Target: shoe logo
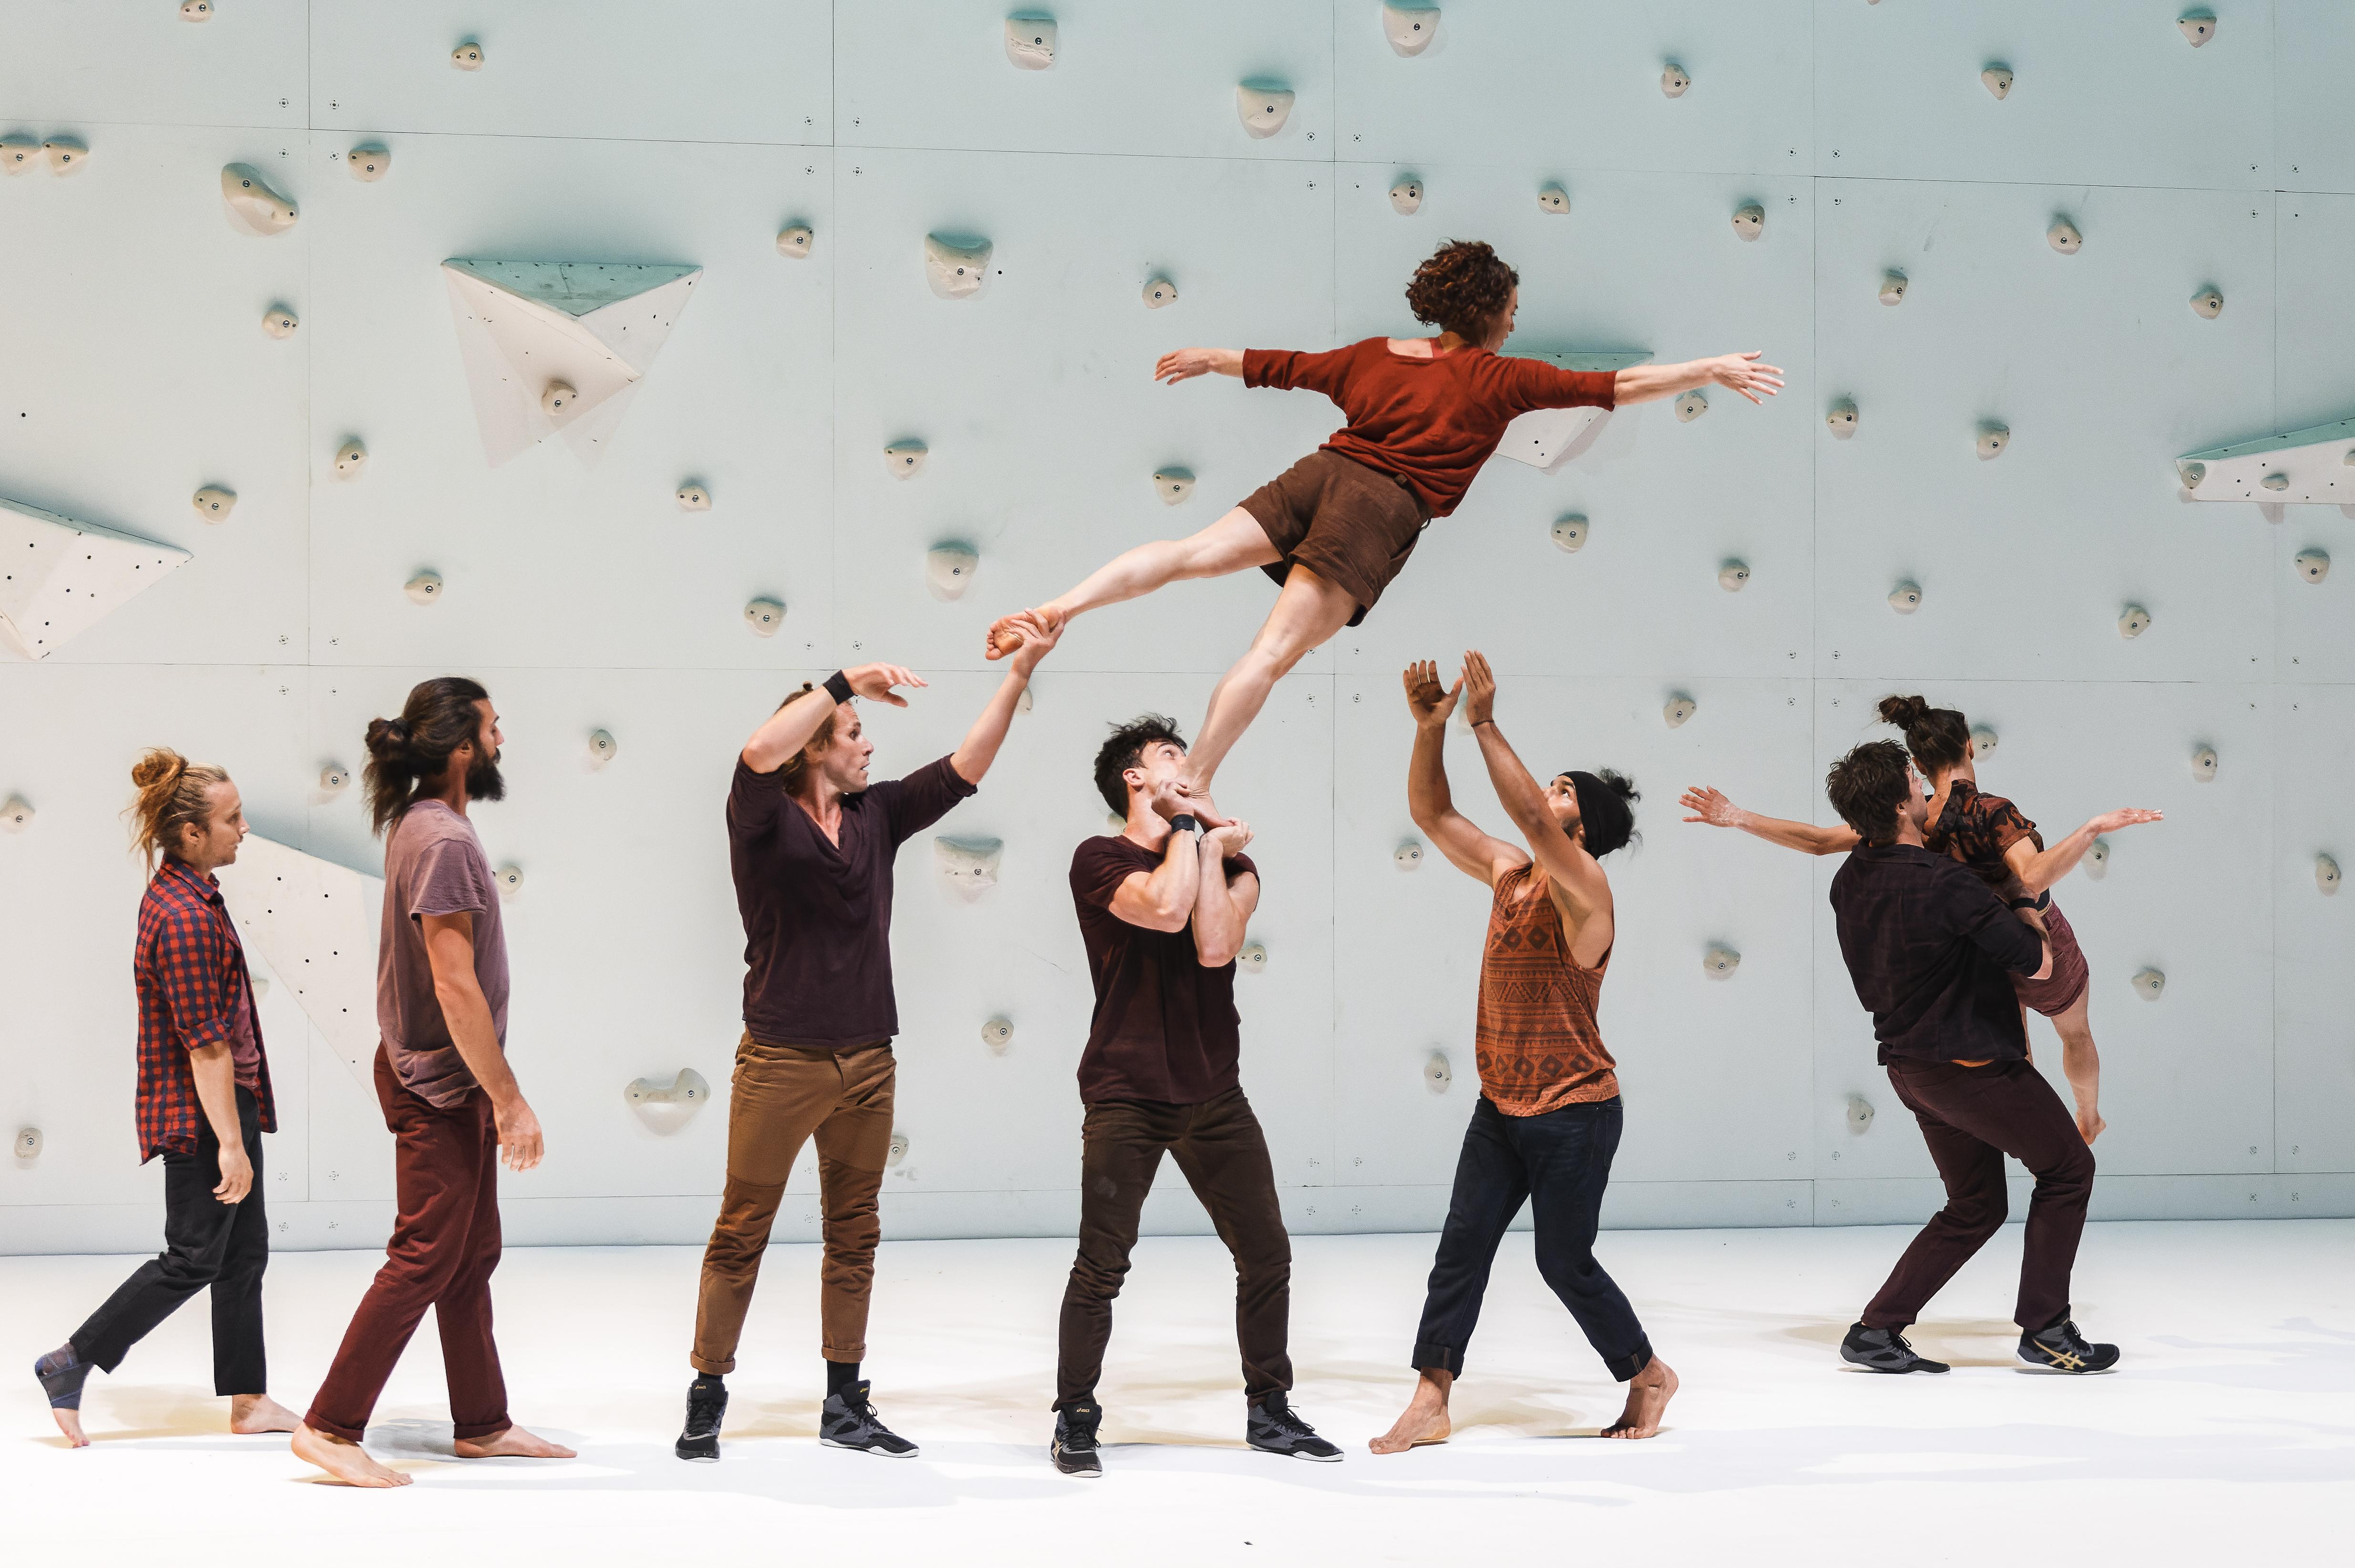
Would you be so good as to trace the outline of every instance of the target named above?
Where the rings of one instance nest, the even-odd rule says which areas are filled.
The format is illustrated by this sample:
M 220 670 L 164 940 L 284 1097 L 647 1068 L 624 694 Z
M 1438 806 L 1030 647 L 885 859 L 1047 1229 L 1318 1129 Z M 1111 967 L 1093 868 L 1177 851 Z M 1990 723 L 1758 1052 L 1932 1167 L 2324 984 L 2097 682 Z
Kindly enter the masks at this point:
M 2040 1345 L 2052 1365 L 2059 1369 L 2074 1372 L 2083 1370 L 2085 1364 L 2083 1358 L 2069 1351 L 2046 1345 Z

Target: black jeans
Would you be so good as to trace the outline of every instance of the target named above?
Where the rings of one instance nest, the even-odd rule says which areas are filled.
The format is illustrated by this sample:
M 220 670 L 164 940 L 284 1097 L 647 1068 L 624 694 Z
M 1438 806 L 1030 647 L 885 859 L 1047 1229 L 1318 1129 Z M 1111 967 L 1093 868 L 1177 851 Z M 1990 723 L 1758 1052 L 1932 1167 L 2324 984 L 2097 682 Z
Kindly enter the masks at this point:
M 270 1251 L 262 1191 L 263 1161 L 257 1101 L 250 1091 L 240 1086 L 235 1095 L 244 1149 L 254 1173 L 248 1197 L 235 1205 L 224 1204 L 212 1194 L 220 1179 L 218 1141 L 208 1118 L 199 1118 L 198 1146 L 194 1155 L 165 1151 L 165 1252 L 142 1265 L 69 1339 L 78 1357 L 112 1373 L 133 1345 L 201 1289 L 210 1286 L 215 1387 L 218 1395 L 256 1394 L 267 1392 L 261 1287 Z
M 1536 1261 L 1542 1277 L 1562 1301 L 1616 1380 L 1627 1382 L 1650 1364 L 1653 1351 L 1628 1301 L 1593 1255 L 1601 1201 L 1623 1128 L 1621 1099 L 1575 1104 L 1532 1118 L 1507 1117 L 1483 1095 L 1466 1130 L 1412 1361 L 1415 1368 L 1461 1375 L 1497 1246 L 1525 1202 L 1534 1200 Z

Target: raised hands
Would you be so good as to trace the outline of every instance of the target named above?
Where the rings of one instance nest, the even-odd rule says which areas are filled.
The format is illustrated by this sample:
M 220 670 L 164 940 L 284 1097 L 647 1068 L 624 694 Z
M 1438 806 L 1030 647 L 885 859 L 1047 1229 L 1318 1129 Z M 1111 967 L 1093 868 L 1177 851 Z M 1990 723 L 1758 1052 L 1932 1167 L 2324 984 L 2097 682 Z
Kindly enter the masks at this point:
M 1058 639 L 1066 623 L 1066 617 L 1060 611 L 1041 608 L 1025 610 L 999 618 L 992 624 L 986 635 L 985 652 L 986 660 L 995 661 L 1008 657 L 1023 646 L 1031 628 Z
M 1459 681 L 1467 723 L 1475 726 L 1491 721 L 1497 687 L 1493 673 L 1484 654 L 1476 651 L 1467 651 L 1464 659 L 1463 673 Z
M 1455 710 L 1462 694 L 1463 684 L 1461 679 L 1454 689 L 1442 687 L 1434 661 L 1425 660 L 1411 663 L 1402 673 L 1402 682 L 1408 705 L 1419 727 L 1433 727 L 1443 726 Z
M 889 663 L 876 662 L 843 671 L 844 676 L 856 696 L 884 703 L 897 707 L 907 707 L 907 700 L 892 692 L 895 686 L 923 688 L 929 683 L 906 668 Z

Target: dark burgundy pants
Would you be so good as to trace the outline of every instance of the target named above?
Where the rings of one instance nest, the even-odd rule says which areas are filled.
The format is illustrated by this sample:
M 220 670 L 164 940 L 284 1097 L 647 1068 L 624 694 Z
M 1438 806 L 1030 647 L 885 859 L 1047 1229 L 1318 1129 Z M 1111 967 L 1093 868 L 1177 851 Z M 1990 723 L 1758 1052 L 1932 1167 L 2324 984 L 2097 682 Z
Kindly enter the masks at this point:
M 1934 1062 L 1900 1060 L 1890 1063 L 1887 1073 L 1899 1097 L 1915 1115 L 1947 1192 L 1947 1202 L 1913 1241 L 1860 1319 L 1870 1328 L 1901 1329 L 1916 1320 L 1923 1306 L 2001 1226 L 2009 1214 L 2003 1156 L 2019 1158 L 2037 1181 L 2027 1217 L 2016 1320 L 2025 1331 L 2041 1330 L 2069 1313 L 2071 1275 L 2095 1172 L 2095 1161 L 2071 1114 L 2038 1069 L 2022 1060 L 1972 1068 Z
M 380 1046 L 375 1063 L 376 1087 L 388 1126 L 394 1135 L 399 1216 L 384 1264 L 360 1304 L 304 1421 L 314 1429 L 359 1442 L 384 1385 L 429 1305 L 436 1312 L 456 1438 L 493 1436 L 510 1425 L 502 1372 L 494 1336 L 490 1278 L 501 1255 L 496 1130 L 488 1099 L 478 1088 L 455 1108 L 439 1109 L 400 1085 Z

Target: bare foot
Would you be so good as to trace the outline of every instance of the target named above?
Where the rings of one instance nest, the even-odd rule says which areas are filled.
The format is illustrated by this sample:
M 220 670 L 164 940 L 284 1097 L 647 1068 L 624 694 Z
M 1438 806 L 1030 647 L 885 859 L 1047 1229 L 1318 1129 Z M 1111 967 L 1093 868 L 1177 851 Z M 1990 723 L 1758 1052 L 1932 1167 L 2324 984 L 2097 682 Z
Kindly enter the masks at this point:
M 453 1452 L 460 1458 L 506 1457 L 569 1458 L 577 1457 L 575 1451 L 536 1436 L 518 1426 L 511 1425 L 500 1432 L 483 1438 L 454 1440 Z
M 1388 1433 L 1370 1441 L 1370 1450 L 1377 1455 L 1399 1454 L 1417 1446 L 1434 1445 L 1446 1441 L 1452 1431 L 1448 1410 L 1448 1398 L 1453 1375 L 1443 1371 L 1426 1370 L 1422 1375 L 1409 1405 Z
M 359 1445 L 332 1435 L 321 1433 L 298 1421 L 290 1446 L 294 1456 L 324 1470 L 336 1483 L 360 1488 L 381 1489 L 410 1486 L 412 1478 L 377 1463 Z
M 1050 607 L 1043 607 L 996 619 L 986 635 L 986 659 L 996 661 L 1008 656 L 1022 645 L 1026 636 L 1018 623 L 1021 617 L 1034 618 L 1043 626 L 1051 630 L 1060 629 L 1066 620 L 1065 612 Z
M 300 1417 L 264 1393 L 230 1395 L 230 1429 L 233 1434 L 245 1435 L 295 1431 L 301 1424 Z
M 1178 788 L 1187 812 L 1194 816 L 1208 830 L 1228 825 L 1231 821 L 1220 811 L 1206 785 L 1181 785 Z
M 69 1441 L 70 1447 L 78 1448 L 90 1446 L 90 1440 L 84 1433 L 78 1409 L 51 1406 L 50 1412 L 59 1429 Z
M 1629 1383 L 1627 1401 L 1619 1421 L 1600 1433 L 1604 1438 L 1647 1439 L 1657 1433 L 1666 1407 L 1679 1387 L 1678 1376 L 1665 1362 L 1656 1358 Z

